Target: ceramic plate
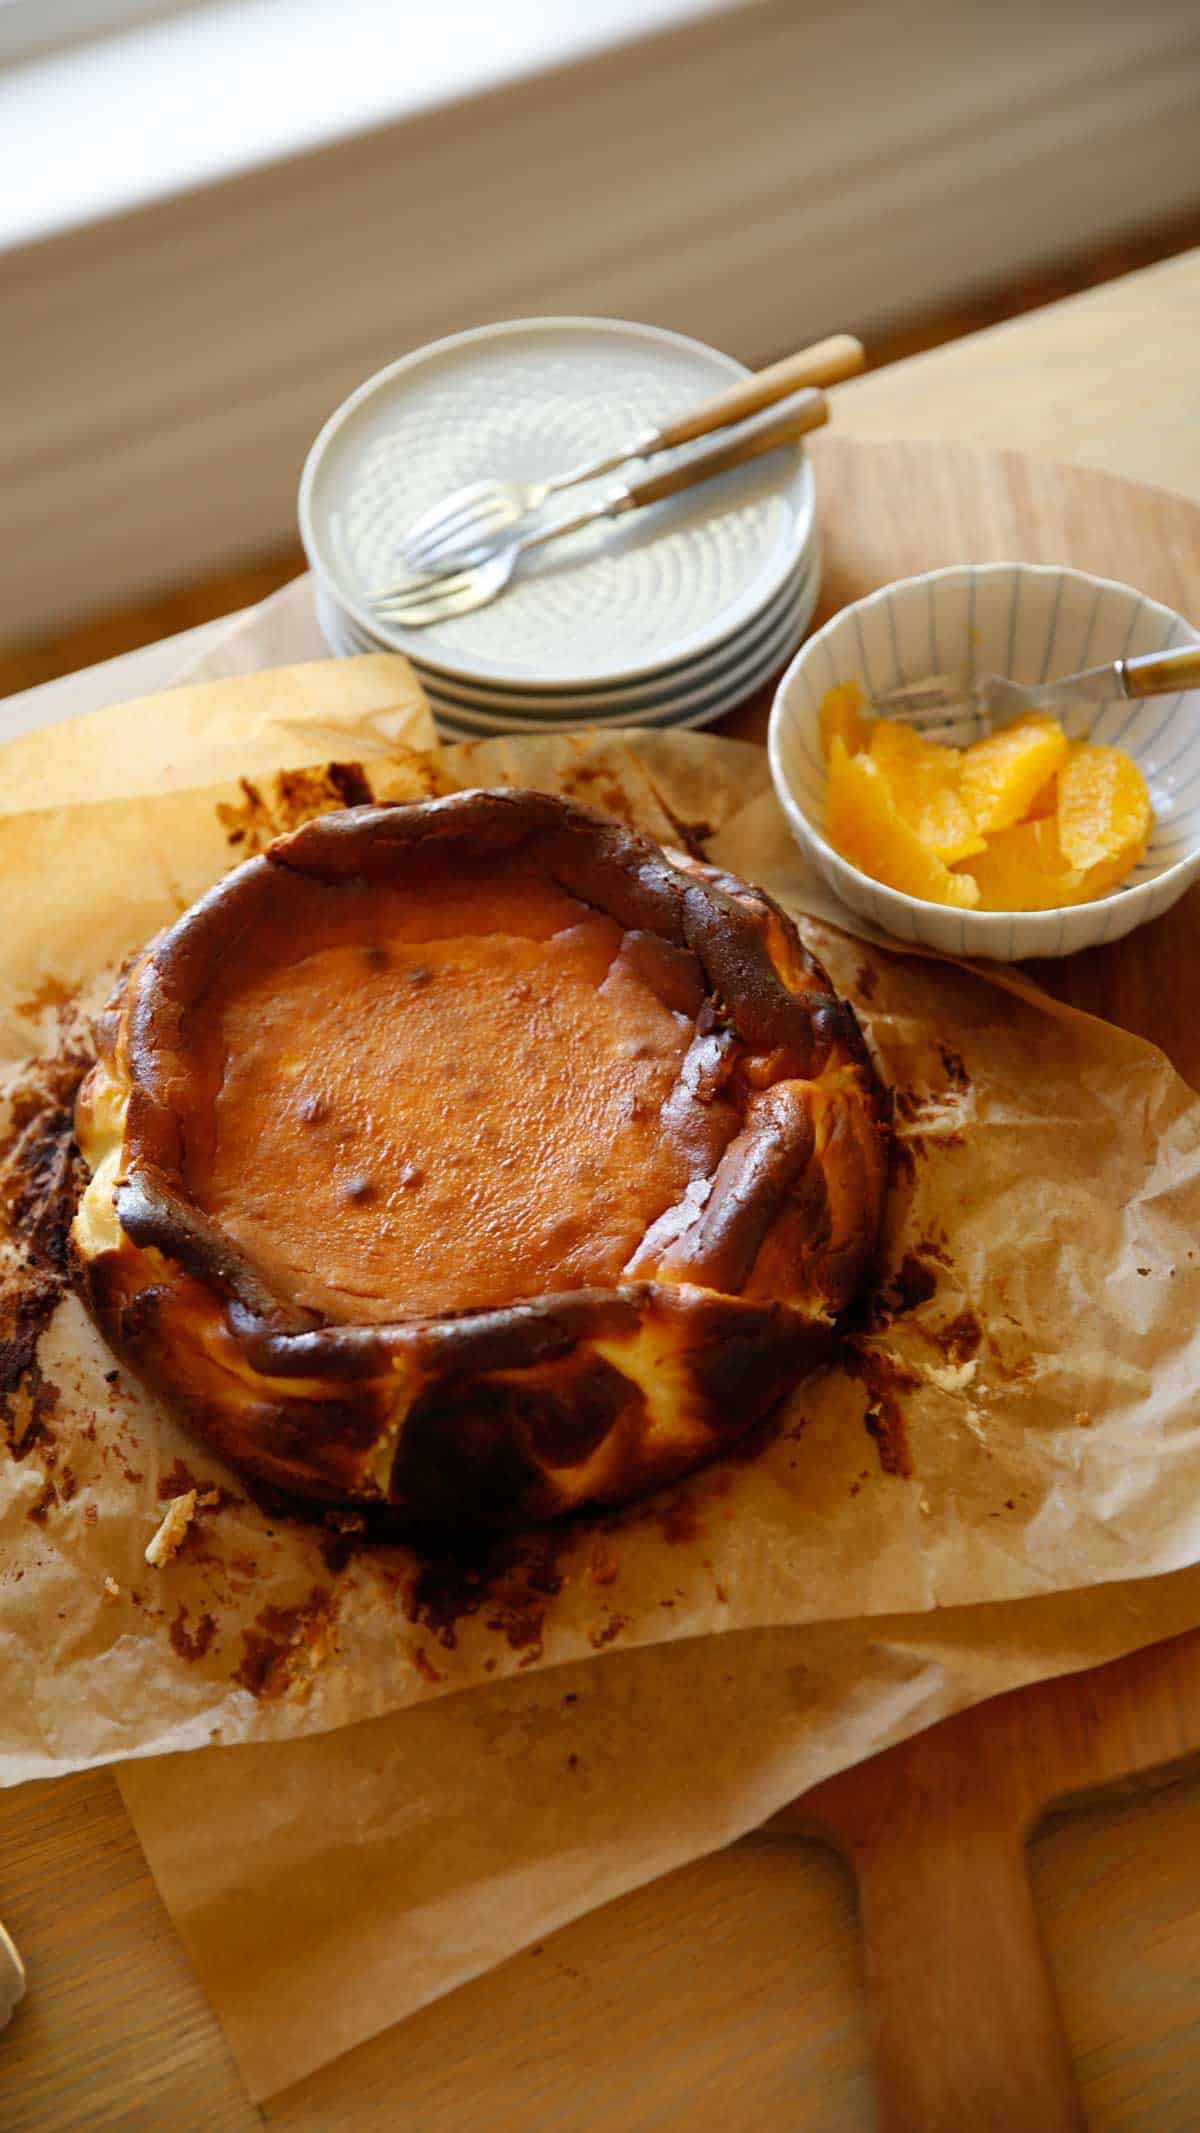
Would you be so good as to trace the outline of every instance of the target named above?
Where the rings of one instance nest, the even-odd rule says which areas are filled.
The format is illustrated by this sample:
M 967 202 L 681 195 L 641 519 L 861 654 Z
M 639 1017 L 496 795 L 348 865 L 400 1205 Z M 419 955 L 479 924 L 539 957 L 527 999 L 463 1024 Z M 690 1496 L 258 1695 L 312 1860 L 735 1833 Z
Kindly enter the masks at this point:
M 808 625 L 819 589 L 815 579 L 806 590 L 800 607 L 776 640 L 770 641 L 750 663 L 729 678 L 694 696 L 686 703 L 632 713 L 616 713 L 585 721 L 570 717 L 551 719 L 539 716 L 524 718 L 514 712 L 501 717 L 479 712 L 439 696 L 435 688 L 428 685 L 429 700 L 440 726 L 473 736 L 589 729 L 613 730 L 629 726 L 666 728 L 705 726 L 726 717 L 779 672 L 790 651 Z
M 418 675 L 433 707 L 480 733 L 557 730 L 582 726 L 612 726 L 635 723 L 674 724 L 717 703 L 710 716 L 721 716 L 782 667 L 804 634 L 813 613 L 819 589 L 819 572 L 814 566 L 791 591 L 786 607 L 775 611 L 770 627 L 755 634 L 755 641 L 713 669 L 701 669 L 694 681 L 685 669 L 682 685 L 669 691 L 629 696 L 604 711 L 582 712 L 568 700 L 549 708 L 541 697 L 515 697 L 501 707 L 483 703 L 427 672 Z M 316 592 L 317 617 L 332 648 L 346 657 L 378 648 L 336 610 L 318 585 Z
M 473 614 L 415 633 L 385 627 L 365 606 L 370 592 L 398 577 L 398 539 L 413 518 L 457 487 L 485 476 L 537 478 L 616 446 L 644 426 L 712 397 L 746 373 L 743 366 L 703 344 L 656 328 L 608 320 L 546 319 L 491 326 L 422 348 L 369 380 L 330 418 L 311 449 L 300 487 L 300 526 L 309 561 L 359 627 L 449 679 L 561 691 L 625 684 L 696 657 L 735 634 L 780 592 L 810 543 L 814 519 L 813 474 L 801 446 L 782 448 L 689 494 L 586 530 L 532 560 L 506 597 Z M 547 507 L 565 515 L 588 493 L 581 489 Z
M 549 719 L 573 724 L 640 718 L 654 711 L 686 708 L 702 692 L 709 692 L 756 664 L 763 648 L 790 650 L 796 644 L 811 613 L 820 573 L 814 560 L 793 577 L 762 619 L 740 634 L 731 647 L 720 647 L 707 658 L 672 670 L 670 680 L 610 692 L 573 694 L 526 691 L 486 692 L 476 686 L 449 680 L 414 661 L 414 668 L 427 691 L 495 722 L 498 730 L 507 730 L 513 720 L 539 722 Z M 314 590 L 317 617 L 334 650 L 345 655 L 377 651 L 382 647 L 335 604 L 318 582 Z

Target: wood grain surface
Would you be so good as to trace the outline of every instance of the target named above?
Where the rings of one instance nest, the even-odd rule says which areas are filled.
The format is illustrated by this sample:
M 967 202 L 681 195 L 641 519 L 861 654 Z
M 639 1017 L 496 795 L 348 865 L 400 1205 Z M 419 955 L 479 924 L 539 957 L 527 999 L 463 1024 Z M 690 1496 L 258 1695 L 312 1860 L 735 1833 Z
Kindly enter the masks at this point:
M 0 2045 L 0 2128 L 6 2133 L 155 2128 L 240 2133 L 264 2121 L 289 2133 L 467 2133 L 550 2128 L 569 2133 L 838 2133 L 872 2123 L 869 2017 L 851 1881 L 829 1852 L 805 1838 L 749 1840 L 584 1919 L 257 2110 L 249 2104 L 147 1873 L 109 1776 L 101 1772 L 0 1796 L 0 1907 L 30 1965 L 30 1995 Z M 988 1705 L 827 1786 L 799 1810 L 803 1828 L 819 1821 L 863 1871 L 863 1912 L 875 1937 L 905 1902 L 907 1936 L 872 1940 L 879 2050 L 891 2083 L 892 2125 L 988 2127 L 978 2075 L 955 2119 L 930 2116 L 965 2094 L 959 2022 L 966 1992 L 983 2015 L 1012 2003 L 1002 2035 L 1025 2051 L 1026 2105 L 1002 2119 L 1008 2133 L 1080 2123 L 1113 2133 L 1181 2133 L 1200 2124 L 1200 1787 L 1188 1780 L 1148 1798 L 1111 1800 L 1059 1822 L 1032 1846 L 1032 1898 L 1025 1897 L 1021 1848 L 1030 1821 L 1060 1795 L 1179 1757 L 1200 1744 L 1200 1639 L 1186 1639 L 1104 1670 Z M 1068 562 L 1129 580 L 1188 613 L 1200 611 L 1200 509 L 1097 474 L 920 443 L 852 442 L 829 435 L 817 443 L 826 548 L 825 611 L 893 577 L 944 562 L 1012 558 Z M 1200 1080 L 1200 1029 L 1184 974 L 1195 967 L 1200 900 L 1196 895 L 1129 941 L 1038 973 L 1062 996 L 1154 1037 L 1192 1080 Z M 993 1802 L 1009 1870 L 980 1872 L 980 1801 Z M 946 1951 L 956 1918 L 975 1966 L 950 2007 Z M 912 2042 L 943 2077 L 933 2096 L 914 2087 Z M 762 736 L 763 700 L 739 713 L 734 730 Z M 902 1834 L 921 1852 L 921 1874 L 898 1872 Z
M 1026 318 L 995 324 L 838 389 L 839 423 L 858 437 L 888 441 L 897 436 L 940 443 L 952 439 L 991 451 L 1014 447 L 1184 493 L 1200 501 L 1200 424 L 1196 419 L 1196 351 L 1200 338 L 1200 250 L 1194 249 L 1038 309 Z
M 1024 1858 L 1029 1836 L 1049 1812 L 1116 1784 L 1155 1781 L 1193 1769 L 1200 1750 L 1200 1634 L 1189 1634 L 1069 1680 L 1045 1683 L 974 1708 L 817 1787 L 772 1826 L 825 1834 L 852 1866 L 858 1883 L 877 2081 L 877 2121 L 885 2133 L 1064 2133 L 1086 2126 L 1082 2098 L 1035 1910 Z M 1200 1901 L 1199 1859 L 1192 1898 Z

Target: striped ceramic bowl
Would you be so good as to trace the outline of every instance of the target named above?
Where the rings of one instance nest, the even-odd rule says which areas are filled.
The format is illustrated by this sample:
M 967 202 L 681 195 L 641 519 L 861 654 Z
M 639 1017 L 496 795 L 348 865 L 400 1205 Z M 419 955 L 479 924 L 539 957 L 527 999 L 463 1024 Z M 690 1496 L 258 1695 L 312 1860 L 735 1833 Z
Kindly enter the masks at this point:
M 997 564 L 954 567 L 897 582 L 844 609 L 804 644 L 784 676 L 773 703 L 768 746 L 775 788 L 797 840 L 842 901 L 896 936 L 956 955 L 1004 960 L 1063 955 L 1119 938 L 1168 909 L 1200 874 L 1200 689 L 1134 703 L 1122 699 L 1063 711 L 1067 734 L 1119 745 L 1138 761 L 1150 790 L 1156 818 L 1146 856 L 1120 889 L 1087 905 L 1027 913 L 960 911 L 910 896 L 874 881 L 839 855 L 824 838 L 825 771 L 819 737 L 819 705 L 830 685 L 856 680 L 867 699 L 933 674 L 998 674 L 1031 684 L 1122 657 L 1200 641 L 1200 634 L 1180 616 L 1124 585 L 1064 567 Z

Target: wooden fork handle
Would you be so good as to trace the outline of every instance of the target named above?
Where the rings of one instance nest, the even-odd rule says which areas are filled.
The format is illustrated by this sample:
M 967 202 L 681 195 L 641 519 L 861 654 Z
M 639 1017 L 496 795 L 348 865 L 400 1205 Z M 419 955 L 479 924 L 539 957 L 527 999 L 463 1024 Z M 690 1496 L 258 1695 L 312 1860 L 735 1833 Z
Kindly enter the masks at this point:
M 865 350 L 858 340 L 847 334 L 837 334 L 807 347 L 743 380 L 716 399 L 659 429 L 654 450 L 667 449 L 711 433 L 777 402 L 802 387 L 828 387 L 861 372 L 866 362 Z
M 828 404 L 822 393 L 808 389 L 750 419 L 722 441 L 662 471 L 634 479 L 624 485 L 623 509 L 639 507 L 674 495 L 822 426 L 828 419 Z
M 1124 691 L 1129 698 L 1139 698 L 1200 687 L 1200 644 L 1191 644 L 1171 650 L 1128 658 L 1122 662 Z

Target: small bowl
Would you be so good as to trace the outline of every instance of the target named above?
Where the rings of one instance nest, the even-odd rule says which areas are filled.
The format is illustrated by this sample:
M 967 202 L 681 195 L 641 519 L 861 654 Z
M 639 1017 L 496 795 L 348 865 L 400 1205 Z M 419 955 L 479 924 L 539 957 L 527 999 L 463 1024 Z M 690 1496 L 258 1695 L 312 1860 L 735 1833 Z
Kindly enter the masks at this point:
M 1028 913 L 964 911 L 916 898 L 878 882 L 844 859 L 823 836 L 826 776 L 819 735 L 819 707 L 832 685 L 856 680 L 867 700 L 935 673 L 994 673 L 1030 684 L 1123 657 L 1199 641 L 1200 634 L 1180 616 L 1125 585 L 1076 570 L 1016 563 L 952 567 L 896 582 L 840 611 L 801 648 L 778 687 L 770 719 L 768 750 L 775 790 L 797 840 L 841 901 L 903 940 L 924 943 L 948 954 L 1005 961 L 1065 955 L 1122 937 L 1175 904 L 1200 873 L 1200 689 L 1134 702 L 1121 699 L 1064 709 L 1060 717 L 1069 737 L 1117 744 L 1137 760 L 1149 787 L 1155 818 L 1147 851 L 1125 886 L 1088 904 Z

